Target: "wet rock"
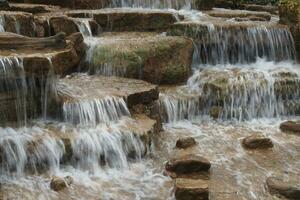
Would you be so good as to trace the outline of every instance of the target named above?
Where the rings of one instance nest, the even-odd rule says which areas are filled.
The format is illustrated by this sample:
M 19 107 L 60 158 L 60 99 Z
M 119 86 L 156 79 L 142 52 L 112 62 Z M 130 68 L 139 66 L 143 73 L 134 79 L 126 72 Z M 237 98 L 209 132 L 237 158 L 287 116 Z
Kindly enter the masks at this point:
M 106 7 L 110 5 L 110 1 L 106 0 L 62 0 L 64 1 L 60 0 L 26 0 L 26 3 L 44 4 L 57 5 L 63 7 L 81 9 L 97 9 Z
M 260 11 L 267 12 L 271 14 L 278 14 L 278 10 L 279 12 L 278 6 L 265 5 L 249 4 L 243 4 L 241 7 L 246 10 L 255 11 Z
M 36 16 L 34 17 L 35 29 L 35 36 L 38 37 L 48 37 L 52 35 L 51 27 L 47 17 L 41 16 Z
M 214 17 L 229 18 L 229 19 L 234 18 L 249 18 L 253 17 L 258 18 L 265 19 L 265 21 L 269 21 L 271 18 L 271 14 L 270 14 L 266 12 L 245 11 L 241 10 L 226 10 L 220 9 L 222 10 L 216 9 L 218 10 L 208 11 L 205 13 L 207 14 Z
M 4 11 L 0 11 L 0 16 L 3 16 L 4 20 L 4 29 L 6 32 L 10 32 L 32 37 L 34 36 L 34 19 L 32 14 L 24 12 L 18 12 Z
M 280 23 L 287 25 L 288 25 L 293 36 L 295 43 L 295 49 L 296 47 L 298 62 L 300 59 L 300 16 L 300 3 L 297 1 L 289 0 L 291 1 L 282 1 L 279 6 L 279 9 Z
M 208 184 L 204 181 L 199 179 L 198 180 L 186 179 L 176 179 L 175 182 L 175 194 L 176 200 L 208 200 L 209 198 Z
M 93 16 L 96 22 L 101 26 L 102 30 L 107 31 L 161 31 L 165 30 L 169 28 L 171 24 L 175 23 L 177 21 L 178 15 L 170 11 L 159 10 L 143 9 L 144 10 L 138 9 L 131 9 L 120 8 L 116 9 L 104 9 L 97 11 L 93 12 Z
M 193 50 L 193 46 L 191 40 L 181 37 L 168 37 L 151 33 L 109 33 L 105 34 L 101 37 L 101 41 L 94 49 L 90 72 L 108 75 L 114 75 L 132 78 L 142 79 L 155 84 L 175 84 L 185 82 L 189 76 Z
M 70 186 L 73 182 L 73 178 L 69 176 L 63 178 L 57 177 L 53 177 L 50 184 L 50 188 L 55 191 L 57 192 L 62 190 Z
M 31 38 L 15 34 L 5 33 L 0 33 L 0 49 L 5 50 L 5 49 L 24 50 L 38 50 L 50 48 L 57 49 L 65 48 L 66 46 L 65 34 L 64 33 L 60 33 L 54 36 L 46 38 Z
M 61 8 L 57 6 L 46 5 L 42 4 L 37 4 L 19 3 L 10 3 L 10 11 L 17 11 L 26 12 L 34 14 L 44 13 L 53 12 L 57 11 L 57 10 Z
M 202 10 L 210 10 L 214 7 L 215 3 L 215 0 L 194 0 L 194 5 L 195 9 Z
M 223 108 L 220 106 L 214 106 L 210 109 L 209 113 L 212 118 L 217 119 L 220 117 L 223 111 Z
M 185 149 L 193 146 L 196 145 L 196 140 L 192 137 L 184 137 L 186 138 L 181 138 L 177 140 L 176 145 L 177 148 Z
M 69 35 L 74 33 L 79 32 L 78 27 L 75 22 L 75 21 L 70 18 L 69 18 L 65 16 L 61 16 L 57 17 L 52 17 L 50 20 L 51 27 L 53 30 L 55 34 L 62 32 L 66 33 L 66 35 Z
M 170 172 L 174 172 L 177 174 L 186 174 L 196 172 L 201 172 L 210 170 L 211 164 L 207 159 L 202 157 L 198 155 L 188 154 L 189 155 L 184 155 L 177 158 L 171 159 L 171 160 L 167 162 L 165 169 Z
M 276 195 L 282 196 L 289 199 L 296 200 L 300 199 L 300 188 L 299 183 L 287 182 L 284 181 L 280 179 L 273 177 L 269 177 L 267 180 L 267 185 L 269 190 L 271 194 Z
M 290 132 L 300 134 L 300 122 L 296 121 L 287 121 L 282 123 L 281 122 L 280 127 L 281 131 L 286 132 Z
M 10 7 L 8 1 L 6 0 L 0 0 L 0 10 L 9 10 Z
M 262 149 L 271 148 L 273 147 L 273 143 L 272 143 L 271 139 L 267 138 L 262 135 L 257 134 L 252 136 L 247 137 L 242 140 L 242 143 L 245 148 L 252 149 Z

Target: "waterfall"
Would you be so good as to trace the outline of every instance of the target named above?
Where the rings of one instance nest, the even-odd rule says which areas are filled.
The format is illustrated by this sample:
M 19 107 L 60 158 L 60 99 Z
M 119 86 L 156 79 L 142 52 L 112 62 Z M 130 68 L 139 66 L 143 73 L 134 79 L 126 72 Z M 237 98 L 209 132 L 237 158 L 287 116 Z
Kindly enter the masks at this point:
M 90 19 L 82 18 L 74 18 L 78 27 L 79 31 L 82 33 L 84 37 L 89 37 L 93 36 L 92 31 L 90 25 Z
M 147 8 L 167 9 L 191 9 L 192 5 L 193 2 L 190 0 L 113 0 L 111 4 L 112 7 L 128 7 Z
M 0 32 L 5 32 L 5 27 L 4 29 L 5 24 L 5 20 L 4 16 L 1 15 L 0 18 Z
M 130 113 L 125 102 L 123 98 L 111 97 L 106 97 L 102 99 L 94 99 L 82 100 L 78 99 L 74 101 L 66 102 L 63 105 L 63 114 L 65 121 L 75 124 L 83 125 L 85 126 L 90 125 L 94 126 L 99 123 L 103 123 L 103 122 L 107 123 L 111 121 L 115 121 L 119 119 L 123 116 L 130 116 Z
M 182 34 L 193 38 L 196 45 L 198 55 L 193 57 L 198 59 L 194 61 L 199 65 L 204 65 L 247 64 L 255 62 L 260 58 L 266 59 L 268 61 L 276 61 L 295 60 L 295 50 L 293 38 L 289 30 L 285 27 L 276 27 L 260 25 L 256 26 L 247 26 L 230 24 L 221 26 L 210 24 L 200 23 L 195 26 L 191 26 L 188 24 L 183 27 L 185 27 Z

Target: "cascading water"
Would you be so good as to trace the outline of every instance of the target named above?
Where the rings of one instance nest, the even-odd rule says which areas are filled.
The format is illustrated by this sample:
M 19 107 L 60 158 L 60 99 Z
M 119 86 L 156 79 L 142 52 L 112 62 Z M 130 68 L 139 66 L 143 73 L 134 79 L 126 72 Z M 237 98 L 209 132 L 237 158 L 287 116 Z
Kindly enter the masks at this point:
M 193 2 L 194 1 L 188 0 L 113 0 L 111 4 L 111 7 L 130 7 L 145 8 L 149 8 L 168 9 L 191 9 Z
M 5 27 L 4 29 L 5 24 L 5 20 L 3 16 L 0 16 L 0 32 L 5 32 Z

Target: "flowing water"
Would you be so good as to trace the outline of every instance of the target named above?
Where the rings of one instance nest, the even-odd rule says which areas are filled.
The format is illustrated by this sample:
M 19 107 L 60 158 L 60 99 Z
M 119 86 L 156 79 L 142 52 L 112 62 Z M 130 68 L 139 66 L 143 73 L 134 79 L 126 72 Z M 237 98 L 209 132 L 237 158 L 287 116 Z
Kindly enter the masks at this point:
M 278 127 L 282 120 L 291 118 L 300 113 L 300 67 L 295 62 L 295 52 L 293 40 L 288 29 L 280 27 L 258 26 L 250 26 L 230 29 L 208 23 L 184 34 L 194 39 L 195 49 L 193 59 L 193 74 L 184 86 L 161 87 L 160 101 L 161 115 L 164 122 L 163 131 L 153 139 L 151 147 L 142 140 L 145 132 L 137 133 L 132 127 L 140 128 L 142 124 L 131 116 L 125 100 L 116 96 L 108 96 L 98 99 L 75 95 L 71 88 L 61 83 L 50 69 L 48 76 L 41 78 L 30 78 L 25 76 L 21 58 L 0 58 L 1 76 L 1 91 L 14 98 L 13 109 L 20 127 L 11 127 L 4 125 L 0 130 L 0 190 L 0 198 L 7 199 L 126 199 L 174 200 L 173 184 L 172 179 L 163 175 L 164 164 L 171 156 L 187 153 L 198 153 L 209 159 L 212 164 L 209 183 L 210 199 L 217 200 L 233 200 L 278 199 L 268 193 L 264 182 L 268 176 L 299 177 L 300 172 L 299 151 L 299 137 L 282 133 Z M 113 1 L 111 7 L 174 8 L 191 8 L 191 2 L 162 0 L 144 1 L 137 0 L 129 1 Z M 82 66 L 88 70 L 93 56 L 93 48 L 101 43 L 101 39 L 93 36 L 89 18 L 76 19 L 78 28 L 83 35 L 88 48 L 85 59 Z M 246 151 L 241 145 L 242 138 L 256 133 L 260 133 L 270 138 L 274 144 L 274 149 L 263 151 Z M 51 190 L 49 185 L 52 176 L 71 176 L 75 181 L 68 189 L 58 193 Z M 183 136 L 194 136 L 199 144 L 185 152 L 174 148 L 177 139 Z M 50 116 L 52 103 L 57 101 L 60 95 L 67 99 L 58 105 L 62 118 Z M 194 11 L 179 11 L 191 20 L 197 21 L 204 14 Z M 28 112 L 29 104 L 37 107 L 33 109 L 39 113 L 39 119 L 28 120 Z M 110 65 L 98 73 L 106 75 L 119 75 L 109 71 Z M 5 111 L 0 113 L 1 121 L 7 121 L 10 111 Z M 215 119 L 210 117 L 212 110 L 220 112 Z M 3 24 L 0 17 L 0 32 Z M 42 98 L 35 103 L 36 96 Z

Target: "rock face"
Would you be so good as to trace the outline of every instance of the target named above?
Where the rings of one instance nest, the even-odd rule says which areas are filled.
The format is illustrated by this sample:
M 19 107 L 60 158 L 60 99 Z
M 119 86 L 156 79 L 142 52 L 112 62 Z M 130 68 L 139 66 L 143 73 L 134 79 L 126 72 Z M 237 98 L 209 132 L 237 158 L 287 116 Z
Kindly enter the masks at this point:
M 267 138 L 262 135 L 257 134 L 257 135 L 250 136 L 243 139 L 242 143 L 245 148 L 252 149 L 262 149 L 271 148 L 273 147 L 273 143 L 272 143 L 271 139 Z
M 290 29 L 294 39 L 297 53 L 298 59 L 299 61 L 300 57 L 300 5 L 299 1 L 288 0 L 281 3 L 279 7 L 280 22 L 289 26 Z
M 196 142 L 194 138 L 192 137 L 184 137 L 186 138 L 181 138 L 177 140 L 176 145 L 177 148 L 185 149 L 193 146 L 196 145 Z
M 292 121 L 285 121 L 287 122 L 282 122 L 284 123 L 280 124 L 280 129 L 284 132 L 290 132 L 300 134 L 300 122 Z
M 300 191 L 299 182 L 297 183 L 285 182 L 282 180 L 277 178 L 271 177 L 270 176 L 267 180 L 267 185 L 271 194 L 282 196 L 289 199 L 296 200 L 300 199 Z
M 72 184 L 73 180 L 73 178 L 69 176 L 63 178 L 57 177 L 53 177 L 50 184 L 51 189 L 58 192 L 59 191 L 60 191 L 66 188 L 70 185 Z
M 176 200 L 208 200 L 209 193 L 208 189 L 208 185 L 205 181 L 198 179 L 200 180 L 186 179 L 176 179 L 175 182 L 175 194 Z
M 177 174 L 184 174 L 196 172 L 200 172 L 207 171 L 210 169 L 211 165 L 209 161 L 205 158 L 202 157 L 198 155 L 188 154 L 189 155 L 185 155 L 178 158 L 171 159 L 171 160 L 167 162 L 165 169 L 170 172 L 174 172 Z
M 142 79 L 155 84 L 172 84 L 185 82 L 189 76 L 193 50 L 193 46 L 191 40 L 181 37 L 168 37 L 151 33 L 120 33 L 118 34 L 108 33 L 99 38 L 99 44 L 94 47 L 93 54 L 93 58 L 91 62 L 90 73 L 97 73 L 107 75 L 114 75 L 132 78 Z
M 16 3 L 10 3 L 10 7 L 9 10 L 12 11 L 17 11 L 26 12 L 34 14 L 44 13 L 53 12 L 58 11 L 56 10 L 61 9 L 57 6 L 53 6 L 40 4 L 34 4 Z
M 178 15 L 170 11 L 166 11 L 146 9 L 141 10 L 139 9 L 133 9 L 117 8 L 115 9 L 104 9 L 93 12 L 93 17 L 97 23 L 101 26 L 102 30 L 107 31 L 163 31 L 168 29 L 171 25 L 177 21 Z
M 0 11 L 0 16 L 4 17 L 3 18 L 3 23 L 4 21 L 3 27 L 6 32 L 10 32 L 32 37 L 34 36 L 34 19 L 32 14 L 24 12 L 18 12 L 4 11 Z
M 56 35 L 58 33 L 60 32 L 63 32 L 69 35 L 73 33 L 79 32 L 78 28 L 75 22 L 71 19 L 65 16 L 60 16 L 62 17 L 52 17 L 50 20 L 51 27 Z

